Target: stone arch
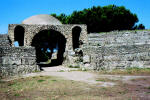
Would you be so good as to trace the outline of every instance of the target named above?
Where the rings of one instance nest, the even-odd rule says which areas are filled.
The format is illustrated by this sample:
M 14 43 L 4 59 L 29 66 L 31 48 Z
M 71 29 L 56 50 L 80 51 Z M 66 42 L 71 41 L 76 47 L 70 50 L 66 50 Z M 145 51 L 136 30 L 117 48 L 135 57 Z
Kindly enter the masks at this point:
M 34 30 L 32 29 L 28 29 L 33 32 L 31 32 L 33 34 L 27 34 L 26 37 L 26 44 L 27 46 L 31 46 L 33 38 L 39 33 L 44 30 L 54 30 L 60 33 L 66 37 L 65 34 L 63 34 L 61 29 L 58 29 L 58 27 L 54 25 L 44 25 L 40 26 L 34 26 Z M 30 33 L 29 31 L 26 33 Z M 31 26 L 31 28 L 32 28 L 32 27 Z M 29 37 L 30 37 L 30 38 L 29 39 Z
M 82 28 L 78 26 L 76 26 L 72 28 L 72 42 L 73 50 L 76 50 L 74 49 L 79 48 L 80 44 L 80 40 L 79 42 L 81 32 L 82 30 Z
M 47 62 L 46 67 L 48 63 L 48 67 L 49 66 L 61 65 L 63 63 L 64 57 L 64 55 L 63 57 L 65 51 L 66 45 L 66 39 L 64 35 L 57 31 L 52 29 L 45 29 L 40 31 L 33 37 L 32 41 L 31 46 L 34 46 L 36 50 L 37 62 L 38 63 L 40 64 L 38 65 L 45 65 L 45 63 L 43 64 L 40 63 L 42 62 Z M 53 56 L 57 57 L 54 60 Z
M 22 26 L 19 25 L 15 27 L 14 32 L 14 41 L 17 41 L 19 45 L 20 46 L 24 46 L 24 42 L 25 28 Z

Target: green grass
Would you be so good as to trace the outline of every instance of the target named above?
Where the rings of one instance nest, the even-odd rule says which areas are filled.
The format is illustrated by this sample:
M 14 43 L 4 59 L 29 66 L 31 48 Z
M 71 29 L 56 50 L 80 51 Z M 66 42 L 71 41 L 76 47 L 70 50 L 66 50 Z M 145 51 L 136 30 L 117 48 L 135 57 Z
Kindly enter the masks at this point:
M 100 81 L 105 82 L 105 80 L 97 80 L 95 81 Z
M 69 68 L 80 68 L 80 66 L 74 66 L 70 65 Z
M 38 82 L 44 82 L 46 80 L 38 80 Z
M 105 82 L 116 82 L 116 80 L 105 78 L 99 77 L 101 78 L 97 78 L 96 81 Z
M 108 94 L 112 94 L 112 93 L 118 96 L 117 93 L 123 99 L 122 94 L 119 94 L 118 91 L 123 92 L 122 89 L 117 87 L 111 88 L 111 92 L 109 86 L 108 88 L 102 87 L 98 87 L 94 85 L 90 85 L 86 83 L 78 82 L 70 80 L 66 80 L 59 78 L 55 77 L 43 76 L 40 76 L 36 77 L 31 77 L 14 80 L 9 82 L 1 83 L 0 84 L 0 93 L 4 93 L 2 94 L 5 95 L 11 97 L 12 100 L 50 100 L 99 100 L 99 98 L 102 98 L 102 100 L 107 100 L 109 96 Z M 2 96 L 0 96 L 0 100 L 3 100 Z
M 16 93 L 16 94 L 13 95 L 15 96 L 21 96 L 21 95 Z
M 150 68 L 142 68 L 134 67 L 132 68 L 120 69 L 106 70 L 102 70 L 98 73 L 103 74 L 111 74 L 124 75 L 150 75 Z
M 148 88 L 150 91 L 150 86 Z
M 64 70 L 60 70 L 59 72 L 66 72 Z
M 127 100 L 131 98 L 131 95 L 133 91 L 128 90 L 128 84 L 122 83 L 120 81 L 103 78 L 101 77 L 96 79 L 96 81 L 109 82 L 115 82 L 118 84 L 113 87 L 106 87 L 98 86 L 102 83 L 94 84 L 89 84 L 77 81 L 69 80 L 65 80 L 61 78 L 49 76 L 36 76 L 38 77 L 33 77 L 23 78 L 7 82 L 1 82 L 0 85 L 0 100 L 9 100 L 11 97 L 11 100 L 116 100 L 117 97 L 117 100 Z M 143 87 L 143 89 L 147 89 L 149 92 L 150 88 L 150 87 L 147 88 Z M 144 91 L 141 89 L 140 89 L 136 92 Z M 137 87 L 132 87 L 135 88 L 139 88 Z M 5 97 L 6 97 L 6 99 L 2 98 Z M 138 97 L 134 97 L 136 98 L 138 99 Z M 148 78 L 147 80 L 144 81 L 148 81 Z M 147 94 L 149 93 L 147 92 L 146 92 Z
M 51 81 L 56 82 L 58 80 L 53 80 Z

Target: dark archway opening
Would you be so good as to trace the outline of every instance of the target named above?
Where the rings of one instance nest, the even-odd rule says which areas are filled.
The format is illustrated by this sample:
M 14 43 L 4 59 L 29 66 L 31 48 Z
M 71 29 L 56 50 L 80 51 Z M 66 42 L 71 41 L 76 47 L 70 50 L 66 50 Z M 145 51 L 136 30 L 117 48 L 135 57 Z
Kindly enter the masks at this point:
M 24 35 L 25 31 L 24 27 L 20 26 L 16 26 L 14 30 L 14 41 L 17 41 L 19 46 L 24 46 Z
M 32 41 L 32 44 L 30 44 L 36 48 L 36 50 L 37 64 L 41 66 L 42 68 L 43 66 L 48 67 L 60 65 L 63 63 L 64 57 L 63 55 L 65 51 L 66 44 L 66 40 L 64 36 L 59 32 L 54 30 L 44 30 L 40 31 L 38 34 L 37 33 L 34 37 Z
M 78 26 L 77 26 L 73 28 L 72 31 L 72 35 L 73 49 L 75 50 L 77 47 L 78 49 L 80 44 L 79 41 L 81 30 L 82 29 Z

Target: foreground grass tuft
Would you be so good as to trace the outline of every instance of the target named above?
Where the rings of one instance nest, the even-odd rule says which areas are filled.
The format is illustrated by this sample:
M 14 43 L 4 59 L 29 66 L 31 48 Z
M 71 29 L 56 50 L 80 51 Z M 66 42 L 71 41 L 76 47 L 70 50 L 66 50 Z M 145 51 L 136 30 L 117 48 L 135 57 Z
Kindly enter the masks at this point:
M 21 95 L 16 93 L 16 94 L 13 95 L 15 96 L 21 96 Z
M 150 86 L 148 88 L 150 91 Z
M 115 80 L 106 78 L 97 78 L 96 82 L 97 81 L 104 82 L 115 82 Z
M 46 80 L 38 80 L 38 82 L 44 82 Z

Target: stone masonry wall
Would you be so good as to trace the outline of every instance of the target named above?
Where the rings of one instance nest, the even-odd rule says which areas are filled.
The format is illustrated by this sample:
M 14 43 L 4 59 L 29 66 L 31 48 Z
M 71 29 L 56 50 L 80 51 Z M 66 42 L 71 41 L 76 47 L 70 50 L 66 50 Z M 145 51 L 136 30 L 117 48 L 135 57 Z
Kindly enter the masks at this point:
M 56 25 L 36 25 L 20 24 L 10 24 L 8 28 L 9 37 L 11 42 L 11 46 L 13 46 L 14 40 L 15 42 L 14 38 L 15 40 L 14 33 L 15 35 L 14 31 L 17 26 L 21 26 L 23 27 L 25 31 L 24 36 L 24 46 L 26 47 L 31 46 L 32 41 L 35 35 L 39 33 L 40 31 L 45 30 L 53 30 L 57 31 L 62 35 L 64 36 L 66 40 L 66 44 L 65 51 L 63 57 L 64 55 L 64 59 L 63 64 L 67 66 L 74 65 L 78 65 L 78 62 L 75 60 L 73 59 L 79 59 L 80 57 L 79 55 L 73 56 L 72 54 L 76 55 L 75 54 L 76 52 L 77 51 L 73 50 L 73 35 L 72 37 L 73 29 L 76 27 L 82 28 L 81 29 L 79 40 L 80 44 L 79 42 L 79 48 L 82 48 L 84 43 L 85 45 L 87 42 L 87 26 L 83 24 L 72 24 Z
M 32 47 L 2 47 L 4 48 L 0 48 L 0 65 L 1 63 L 0 68 L 0 76 L 5 77 L 10 76 L 14 76 L 22 74 L 30 73 L 32 72 L 39 71 L 39 67 L 36 64 L 36 60 L 35 49 Z
M 91 65 L 89 67 L 96 70 L 105 69 L 110 69 L 121 68 L 121 69 L 129 67 L 135 67 L 146 68 L 150 68 L 150 31 L 124 31 L 120 32 L 118 31 L 114 31 L 116 32 L 102 33 L 93 33 L 88 35 L 88 42 L 85 46 L 84 44 L 83 52 L 84 50 L 84 56 L 86 56 L 88 55 L 90 59 L 90 63 Z
M 0 47 L 10 47 L 10 43 L 11 45 L 9 38 L 8 39 L 8 34 L 3 34 L 1 35 L 0 36 Z
M 11 47 L 9 38 L 7 34 L 3 34 L 5 35 L 0 35 L 0 77 L 6 77 L 19 75 L 33 72 L 38 71 L 39 71 L 39 67 L 36 65 L 36 61 L 35 48 L 33 47 Z
M 80 39 L 79 39 L 83 44 L 86 43 L 87 43 L 87 27 L 86 25 L 78 24 L 68 24 L 64 25 L 66 24 L 62 25 L 35 25 L 19 24 L 10 24 L 8 28 L 9 37 L 12 43 L 11 45 L 13 46 L 14 40 L 14 30 L 16 26 L 21 26 L 25 29 L 24 38 L 24 46 L 31 46 L 32 40 L 36 34 L 38 34 L 40 31 L 50 29 L 60 32 L 66 39 L 67 43 L 66 41 L 66 48 L 67 50 L 71 50 L 73 48 L 72 45 L 72 29 L 77 26 L 79 26 L 81 29 Z

